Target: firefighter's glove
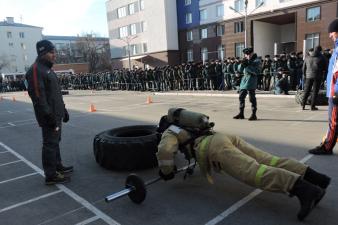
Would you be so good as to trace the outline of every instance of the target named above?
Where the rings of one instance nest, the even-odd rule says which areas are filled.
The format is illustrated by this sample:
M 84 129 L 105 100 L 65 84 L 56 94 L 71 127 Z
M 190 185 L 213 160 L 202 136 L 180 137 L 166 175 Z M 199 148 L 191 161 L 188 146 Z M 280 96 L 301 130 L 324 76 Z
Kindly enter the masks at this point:
M 175 176 L 175 174 L 176 173 L 172 172 L 168 174 L 163 174 L 161 170 L 159 170 L 159 175 L 163 180 L 167 181 L 173 179 Z
M 338 105 L 338 92 L 334 93 L 334 94 L 332 98 L 332 100 L 333 104 Z
M 46 122 L 47 126 L 54 129 L 56 126 L 56 119 L 54 115 L 52 114 L 46 114 L 45 117 Z
M 66 108 L 65 107 L 64 112 L 63 122 L 66 123 L 68 122 L 70 117 L 69 118 L 69 114 Z

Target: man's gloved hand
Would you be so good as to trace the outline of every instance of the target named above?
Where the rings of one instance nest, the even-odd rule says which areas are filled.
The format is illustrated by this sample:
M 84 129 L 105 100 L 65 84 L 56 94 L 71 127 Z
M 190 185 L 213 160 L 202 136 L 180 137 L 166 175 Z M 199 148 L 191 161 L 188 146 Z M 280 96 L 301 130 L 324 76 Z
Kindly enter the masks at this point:
M 243 59 L 241 64 L 242 64 L 243 67 L 247 67 L 249 64 L 249 60 L 245 59 Z
M 64 112 L 63 122 L 66 123 L 68 122 L 70 117 L 69 118 L 69 114 L 66 108 L 65 107 Z
M 332 100 L 333 104 L 338 105 L 338 93 L 335 93 L 332 98 Z
M 175 173 L 173 172 L 170 173 L 165 175 L 165 173 L 164 175 L 160 169 L 159 171 L 159 175 L 163 180 L 167 181 L 173 179 L 175 177 Z
M 56 128 L 56 119 L 54 115 L 50 113 L 51 114 L 47 114 L 44 116 L 48 127 L 52 128 Z

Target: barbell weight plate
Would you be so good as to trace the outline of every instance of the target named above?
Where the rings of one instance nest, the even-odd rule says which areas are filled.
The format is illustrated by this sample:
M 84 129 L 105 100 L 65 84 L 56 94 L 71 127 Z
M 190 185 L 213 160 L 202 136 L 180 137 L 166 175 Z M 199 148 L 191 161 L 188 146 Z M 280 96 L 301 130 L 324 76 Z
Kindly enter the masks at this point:
M 125 186 L 126 184 L 126 188 L 135 187 L 133 188 L 135 189 L 128 193 L 128 195 L 132 202 L 137 203 L 135 204 L 140 204 L 145 200 L 147 191 L 146 192 L 146 187 L 144 181 L 139 177 L 135 174 L 129 174 L 126 180 Z

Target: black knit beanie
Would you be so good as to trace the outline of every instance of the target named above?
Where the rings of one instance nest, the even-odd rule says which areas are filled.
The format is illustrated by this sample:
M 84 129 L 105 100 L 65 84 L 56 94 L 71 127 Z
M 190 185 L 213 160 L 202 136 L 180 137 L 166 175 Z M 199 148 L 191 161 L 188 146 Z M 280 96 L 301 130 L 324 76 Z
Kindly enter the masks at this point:
M 329 33 L 334 32 L 338 32 L 338 19 L 335 19 L 335 20 L 331 22 L 328 28 L 328 31 Z
M 36 43 L 36 48 L 38 56 L 40 56 L 44 55 L 49 52 L 55 49 L 55 47 L 52 42 L 51 42 L 47 40 L 41 40 Z

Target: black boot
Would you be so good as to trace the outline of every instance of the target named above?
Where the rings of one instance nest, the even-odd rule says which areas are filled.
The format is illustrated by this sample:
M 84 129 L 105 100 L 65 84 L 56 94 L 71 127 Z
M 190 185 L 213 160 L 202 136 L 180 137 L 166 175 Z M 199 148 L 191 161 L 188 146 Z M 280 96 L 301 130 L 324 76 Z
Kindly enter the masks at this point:
M 248 120 L 251 121 L 257 120 L 256 114 L 251 114 L 251 115 Z
M 241 112 L 232 118 L 234 119 L 244 119 L 244 115 L 243 111 L 239 111 Z
M 302 221 L 311 211 L 314 207 L 316 202 L 321 199 L 324 195 L 325 191 L 301 178 L 299 178 L 294 185 L 291 191 L 290 192 L 291 195 L 296 195 L 299 200 L 301 207 L 301 208 L 297 215 L 298 220 Z
M 326 149 L 323 143 L 322 144 L 312 149 L 308 150 L 309 153 L 316 155 L 332 155 L 333 153 L 333 151 L 331 150 L 326 150 Z
M 309 167 L 308 167 L 304 175 L 304 179 L 309 182 L 320 187 L 320 188 L 325 189 L 329 186 L 331 179 L 331 178 L 314 170 Z

